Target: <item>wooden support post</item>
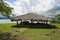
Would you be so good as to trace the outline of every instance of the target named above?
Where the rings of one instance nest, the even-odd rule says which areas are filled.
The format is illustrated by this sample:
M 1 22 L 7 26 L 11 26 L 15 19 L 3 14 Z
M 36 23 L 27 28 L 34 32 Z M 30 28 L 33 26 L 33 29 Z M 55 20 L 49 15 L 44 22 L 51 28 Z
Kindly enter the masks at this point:
M 36 22 L 39 23 L 39 21 Z
M 33 20 L 31 20 L 31 23 L 33 23 Z
M 22 24 L 22 19 L 21 22 Z
M 20 18 L 19 22 L 20 20 L 20 25 L 22 21 Z
M 47 20 L 46 23 L 47 25 Z
M 40 20 L 40 21 L 42 25 L 42 21 L 44 20 Z
M 47 20 L 46 23 L 47 25 Z
M 42 25 L 42 21 L 44 20 L 40 20 L 40 21 Z
M 45 25 L 45 21 L 44 19 L 44 23 Z
M 46 24 L 45 20 L 44 23 L 45 24 Z
M 17 27 L 18 25 L 18 20 L 17 22 Z
M 41 21 L 40 19 L 40 23 L 43 23 Z

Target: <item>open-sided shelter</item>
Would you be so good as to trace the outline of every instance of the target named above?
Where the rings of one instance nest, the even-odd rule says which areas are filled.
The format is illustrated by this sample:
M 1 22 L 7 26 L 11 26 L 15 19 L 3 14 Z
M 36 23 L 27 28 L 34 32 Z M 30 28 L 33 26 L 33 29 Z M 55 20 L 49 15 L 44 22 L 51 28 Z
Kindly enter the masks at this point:
M 42 22 L 47 22 L 45 23 L 50 22 L 52 22 L 54 20 L 48 17 L 44 16 L 43 16 L 39 14 L 31 13 L 27 13 L 29 14 L 19 15 L 21 16 L 17 16 L 14 18 L 10 20 L 15 21 L 16 21 L 18 25 L 18 21 L 21 21 L 22 23 L 22 20 L 26 20 L 24 21 L 28 20 L 32 21 L 30 22 L 33 23 L 33 21 L 37 21 L 37 22 L 41 21 Z

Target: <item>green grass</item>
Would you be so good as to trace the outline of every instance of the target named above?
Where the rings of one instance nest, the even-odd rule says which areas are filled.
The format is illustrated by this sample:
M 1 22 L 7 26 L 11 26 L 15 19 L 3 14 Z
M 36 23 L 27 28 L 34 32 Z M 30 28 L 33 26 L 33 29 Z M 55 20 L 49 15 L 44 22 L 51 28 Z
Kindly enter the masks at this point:
M 59 27 L 59 29 L 57 29 L 56 28 L 57 32 L 55 34 L 48 36 L 44 35 L 47 34 L 48 34 L 52 33 L 50 32 L 56 29 L 42 29 L 37 28 L 33 29 L 35 28 L 12 28 L 13 25 L 17 25 L 15 24 L 11 23 L 13 24 L 0 24 L 0 31 L 4 32 L 8 32 L 14 34 L 18 33 L 19 36 L 26 37 L 31 37 L 27 40 L 49 40 L 47 39 L 56 40 L 60 40 L 60 27 L 60 23 L 52 23 L 52 25 L 54 25 L 58 27 Z M 18 31 L 20 32 L 15 32 Z
M 28 29 L 28 32 L 27 30 L 25 34 L 24 32 L 22 36 L 37 36 L 49 33 L 51 33 L 49 32 L 53 30 L 50 29 Z
M 0 31 L 7 32 L 12 32 L 13 30 L 13 28 L 11 26 L 16 24 L 0 24 Z
M 5 32 L 11 33 L 14 34 L 20 34 L 28 29 L 29 28 L 13 28 L 12 26 L 16 25 L 16 23 L 12 24 L 14 23 L 10 23 L 8 24 L 0 24 L 0 31 Z M 19 32 L 16 32 L 17 31 Z
M 23 28 L 13 28 L 12 26 L 17 24 L 12 24 L 14 23 L 10 24 L 0 24 L 0 31 L 5 32 L 13 33 L 17 31 L 19 31 Z
M 0 24 L 0 31 L 7 32 L 15 32 L 13 31 L 18 30 L 23 29 L 21 28 L 13 28 L 12 26 L 17 24 L 12 24 L 14 23 L 10 24 Z M 28 28 L 22 28 L 24 29 L 28 29 L 28 31 L 26 32 L 30 33 L 31 31 L 31 36 L 33 32 L 33 36 L 35 32 L 36 34 L 34 35 L 39 34 L 41 34 L 49 32 L 51 29 L 36 29 L 30 28 L 32 29 Z M 24 33 L 24 35 L 25 35 L 25 34 Z

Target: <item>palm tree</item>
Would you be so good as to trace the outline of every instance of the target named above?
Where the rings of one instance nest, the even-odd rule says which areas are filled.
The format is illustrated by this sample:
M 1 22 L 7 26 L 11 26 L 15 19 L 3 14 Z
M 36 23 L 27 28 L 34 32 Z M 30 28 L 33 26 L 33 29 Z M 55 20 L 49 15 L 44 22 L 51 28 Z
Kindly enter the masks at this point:
M 12 9 L 14 8 L 10 7 L 9 6 L 9 5 L 2 0 L 0 0 L 0 13 L 4 16 L 10 17 L 11 14 L 12 16 Z

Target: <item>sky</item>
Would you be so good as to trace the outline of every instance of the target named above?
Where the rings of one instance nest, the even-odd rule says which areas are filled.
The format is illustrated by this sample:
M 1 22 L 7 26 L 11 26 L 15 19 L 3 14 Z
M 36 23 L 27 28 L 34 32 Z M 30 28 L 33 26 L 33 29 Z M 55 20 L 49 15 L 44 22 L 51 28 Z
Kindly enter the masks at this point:
M 47 14 L 43 12 L 45 12 L 51 9 L 56 7 L 60 7 L 60 0 L 3 0 L 10 5 L 10 6 L 14 8 L 12 12 L 13 14 L 18 15 L 22 15 L 28 13 L 36 13 L 41 14 L 44 15 L 42 14 L 47 15 Z

